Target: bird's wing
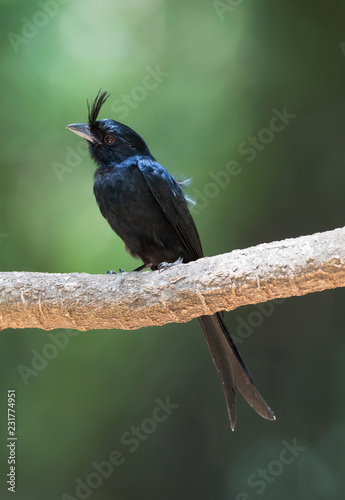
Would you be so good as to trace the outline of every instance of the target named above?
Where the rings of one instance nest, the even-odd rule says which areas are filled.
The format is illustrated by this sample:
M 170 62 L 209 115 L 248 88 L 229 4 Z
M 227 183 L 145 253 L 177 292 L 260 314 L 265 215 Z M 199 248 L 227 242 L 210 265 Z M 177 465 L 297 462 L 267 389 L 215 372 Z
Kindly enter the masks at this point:
M 158 163 L 150 159 L 142 159 L 138 160 L 138 167 L 144 177 L 147 184 L 151 192 L 161 207 L 165 215 L 178 234 L 182 242 L 193 260 L 201 258 L 203 254 L 200 238 L 193 219 L 190 213 L 187 202 L 180 187 L 172 176 Z

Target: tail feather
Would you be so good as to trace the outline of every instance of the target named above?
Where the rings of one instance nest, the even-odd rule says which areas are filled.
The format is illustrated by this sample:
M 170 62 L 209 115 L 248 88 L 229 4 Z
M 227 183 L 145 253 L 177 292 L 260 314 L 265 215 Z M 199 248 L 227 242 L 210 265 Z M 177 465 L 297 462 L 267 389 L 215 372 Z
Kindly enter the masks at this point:
M 237 348 L 232 339 L 220 314 L 218 313 L 212 316 L 202 316 L 198 318 L 204 333 L 216 367 L 219 376 L 221 380 L 227 406 L 231 427 L 233 431 L 236 423 L 236 387 L 238 389 L 249 404 L 256 412 L 264 418 L 271 420 L 275 420 L 275 415 L 271 409 L 262 397 L 254 385 L 253 380 L 243 361 Z

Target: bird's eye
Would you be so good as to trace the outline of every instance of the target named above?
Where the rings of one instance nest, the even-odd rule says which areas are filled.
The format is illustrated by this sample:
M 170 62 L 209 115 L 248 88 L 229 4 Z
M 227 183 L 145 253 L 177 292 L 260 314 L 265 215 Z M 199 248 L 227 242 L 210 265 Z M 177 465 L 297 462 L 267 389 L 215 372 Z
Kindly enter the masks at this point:
M 115 141 L 116 140 L 114 136 L 112 135 L 106 135 L 105 138 L 105 142 L 109 144 L 113 144 Z

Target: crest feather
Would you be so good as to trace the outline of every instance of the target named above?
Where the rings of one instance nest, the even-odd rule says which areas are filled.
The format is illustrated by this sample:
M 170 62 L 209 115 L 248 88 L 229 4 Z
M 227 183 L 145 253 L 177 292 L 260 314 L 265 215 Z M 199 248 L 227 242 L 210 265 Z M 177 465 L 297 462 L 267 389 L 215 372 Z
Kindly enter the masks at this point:
M 99 90 L 99 91 L 91 107 L 89 101 L 87 101 L 88 111 L 88 122 L 90 129 L 94 127 L 95 127 L 97 119 L 99 113 L 101 108 L 110 95 L 108 92 Z

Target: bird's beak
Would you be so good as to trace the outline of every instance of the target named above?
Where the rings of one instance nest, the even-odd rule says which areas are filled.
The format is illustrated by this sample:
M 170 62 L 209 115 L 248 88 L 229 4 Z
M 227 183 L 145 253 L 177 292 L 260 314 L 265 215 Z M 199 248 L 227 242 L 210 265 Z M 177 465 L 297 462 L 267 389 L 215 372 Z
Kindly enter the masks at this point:
M 65 127 L 68 129 L 92 143 L 93 142 L 98 142 L 97 138 L 92 134 L 88 125 L 86 124 L 81 123 L 77 124 L 71 124 Z

